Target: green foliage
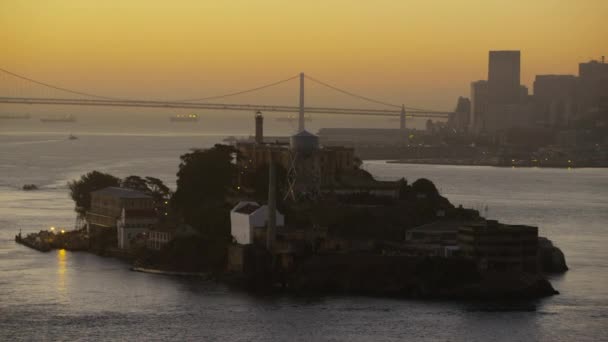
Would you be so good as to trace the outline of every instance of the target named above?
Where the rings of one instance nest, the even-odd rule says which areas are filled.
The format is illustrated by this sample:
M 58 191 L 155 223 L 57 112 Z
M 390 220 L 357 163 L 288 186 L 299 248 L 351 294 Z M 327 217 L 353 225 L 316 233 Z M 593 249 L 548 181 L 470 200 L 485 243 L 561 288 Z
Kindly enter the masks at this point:
M 222 237 L 229 233 L 229 208 L 226 204 L 227 197 L 234 189 L 237 171 L 236 167 L 232 161 L 235 151 L 232 146 L 222 145 L 216 145 L 212 148 L 204 150 L 197 149 L 180 157 L 181 161 L 179 167 L 176 191 L 172 198 L 172 205 L 183 217 L 184 221 L 210 237 Z
M 90 193 L 97 190 L 113 186 L 120 186 L 121 180 L 115 176 L 97 171 L 93 171 L 84 175 L 83 174 L 79 180 L 72 181 L 68 183 L 71 198 L 75 201 L 75 210 L 81 215 L 85 213 L 91 206 L 91 198 Z
M 268 200 L 269 184 L 269 165 L 265 165 L 258 168 L 252 176 L 252 187 L 254 191 L 255 200 L 259 202 L 265 202 Z M 277 205 L 280 209 L 284 206 L 283 199 L 287 189 L 287 170 L 275 162 L 275 166 L 277 186 L 276 192 L 277 196 Z
M 145 179 L 142 178 L 138 176 L 131 175 L 122 180 L 121 185 L 121 187 L 135 190 L 143 192 L 149 192 L 149 189 L 146 183 Z
M 139 176 L 132 175 L 125 178 L 121 183 L 121 187 L 135 190 L 143 192 L 153 197 L 157 204 L 162 204 L 164 201 L 169 199 L 171 195 L 171 191 L 160 179 L 152 177 L 147 177 L 143 178 Z
M 171 191 L 160 179 L 152 177 L 145 177 L 146 184 L 152 196 L 156 198 L 163 199 L 168 199 L 171 195 Z

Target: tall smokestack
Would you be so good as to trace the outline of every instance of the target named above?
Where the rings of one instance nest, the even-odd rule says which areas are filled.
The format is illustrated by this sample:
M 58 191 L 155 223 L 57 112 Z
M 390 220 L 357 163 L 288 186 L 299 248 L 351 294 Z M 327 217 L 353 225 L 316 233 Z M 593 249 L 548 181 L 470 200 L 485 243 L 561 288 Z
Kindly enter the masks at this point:
M 299 107 L 299 113 L 298 128 L 298 132 L 302 132 L 305 128 L 304 109 L 304 73 L 300 73 L 300 86 Z
M 264 140 L 263 129 L 263 121 L 264 119 L 262 114 L 261 111 L 257 111 L 255 117 L 255 140 L 256 144 L 263 144 Z
M 272 252 L 272 247 L 274 243 L 275 238 L 276 226 L 276 177 L 275 162 L 271 151 L 271 156 L 269 166 L 269 178 L 268 201 L 268 212 L 267 235 L 267 249 Z

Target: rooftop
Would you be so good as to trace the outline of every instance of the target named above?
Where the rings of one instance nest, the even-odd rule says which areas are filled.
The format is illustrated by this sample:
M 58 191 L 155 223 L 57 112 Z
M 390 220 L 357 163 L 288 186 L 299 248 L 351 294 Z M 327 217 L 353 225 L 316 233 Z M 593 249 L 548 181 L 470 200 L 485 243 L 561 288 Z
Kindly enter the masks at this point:
M 121 198 L 130 198 L 132 199 L 137 198 L 141 199 L 142 198 L 150 198 L 152 197 L 140 191 L 135 190 L 126 188 L 116 187 L 107 187 L 102 189 L 91 192 L 92 194 L 106 195 Z
M 234 211 L 238 213 L 249 215 L 251 214 L 260 208 L 260 206 L 256 204 L 250 203 L 248 203 L 244 205 L 235 210 Z
M 409 230 L 409 232 L 445 232 L 443 231 L 457 232 L 460 227 L 469 225 L 472 223 L 460 220 L 439 220 L 430 223 L 415 227 Z

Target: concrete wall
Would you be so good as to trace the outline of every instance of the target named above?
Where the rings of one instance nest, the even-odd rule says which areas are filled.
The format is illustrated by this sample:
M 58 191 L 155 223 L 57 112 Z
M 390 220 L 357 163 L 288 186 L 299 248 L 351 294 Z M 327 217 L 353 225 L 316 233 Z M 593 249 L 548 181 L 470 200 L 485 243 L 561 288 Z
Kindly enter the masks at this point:
M 231 226 L 231 233 L 238 244 L 249 244 L 253 243 L 253 233 L 252 231 L 254 227 L 263 227 L 267 225 L 268 212 L 268 208 L 266 205 L 262 206 L 251 214 L 240 213 L 236 211 L 242 204 L 251 203 L 256 203 L 254 202 L 241 202 L 230 212 Z M 276 218 L 276 227 L 284 226 L 284 215 L 277 211 Z
M 231 220 L 231 234 L 235 239 L 237 243 L 242 244 L 249 244 L 252 242 L 251 229 L 249 222 L 249 215 L 235 212 L 231 212 L 230 216 Z

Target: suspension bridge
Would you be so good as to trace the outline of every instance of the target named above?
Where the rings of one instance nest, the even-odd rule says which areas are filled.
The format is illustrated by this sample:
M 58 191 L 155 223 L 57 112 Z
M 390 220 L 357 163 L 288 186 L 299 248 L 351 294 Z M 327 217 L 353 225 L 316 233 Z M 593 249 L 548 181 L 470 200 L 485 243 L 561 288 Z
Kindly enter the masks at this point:
M 166 101 L 119 98 L 100 95 L 62 87 L 37 80 L 0 68 L 0 96 L 0 103 L 10 104 L 39 105 L 99 106 L 186 109 L 277 112 L 290 113 L 299 113 L 299 130 L 304 129 L 304 114 L 356 115 L 371 116 L 382 116 L 401 117 L 401 128 L 405 128 L 405 117 L 413 117 L 446 119 L 452 112 L 423 109 L 390 103 L 357 94 L 330 84 L 307 75 L 303 73 L 274 82 L 248 89 L 225 94 L 198 98 L 182 99 Z M 299 106 L 222 103 L 215 101 L 251 93 L 283 84 L 299 78 Z M 359 108 L 324 107 L 305 106 L 304 101 L 305 80 L 313 82 L 324 87 L 354 98 L 384 107 L 379 109 Z M 35 86 L 42 89 L 42 95 L 34 96 L 30 95 L 26 96 L 21 95 L 28 86 Z

